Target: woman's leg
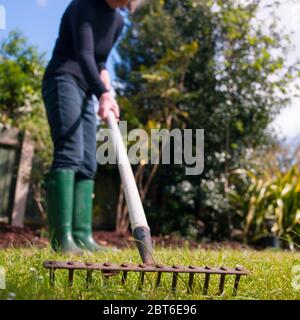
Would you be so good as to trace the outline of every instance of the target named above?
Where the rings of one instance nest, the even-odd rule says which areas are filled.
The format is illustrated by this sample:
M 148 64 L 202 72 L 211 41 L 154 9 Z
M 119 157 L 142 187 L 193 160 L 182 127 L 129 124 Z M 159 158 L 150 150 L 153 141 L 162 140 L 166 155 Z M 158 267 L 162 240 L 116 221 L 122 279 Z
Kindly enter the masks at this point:
M 47 200 L 47 208 L 49 228 L 50 240 L 51 246 L 54 251 L 61 251 L 65 253 L 80 253 L 83 251 L 75 244 L 72 233 L 72 216 L 73 210 L 74 188 L 74 171 L 66 169 L 62 169 L 60 170 L 52 171 L 46 174 L 45 181 Z
M 77 173 L 77 177 L 84 179 L 89 179 L 93 180 L 96 174 L 97 169 L 96 152 L 96 121 L 95 106 L 95 102 L 91 96 L 86 96 L 83 105 L 81 117 L 82 130 L 83 144 L 83 159 Z
M 94 177 L 96 173 L 97 166 L 96 157 L 96 119 L 94 106 L 94 102 L 91 97 L 87 97 L 84 106 L 82 114 L 83 143 L 84 147 L 84 158 L 81 166 L 76 176 L 74 192 L 75 193 L 74 202 L 73 229 L 73 236 L 76 243 L 79 246 L 90 251 L 95 251 L 106 250 L 97 244 L 93 238 L 92 233 L 93 203 Z
M 59 251 L 77 253 L 82 252 L 74 241 L 72 233 L 72 226 L 74 195 L 74 187 L 75 175 L 78 171 L 82 163 L 83 157 L 83 139 L 81 119 L 81 111 L 84 99 L 84 93 L 70 76 L 62 75 L 46 80 L 43 84 L 43 96 L 46 108 L 47 115 L 54 147 L 54 153 L 52 169 L 46 176 L 47 200 L 49 227 L 52 247 L 55 251 Z
M 85 95 L 84 91 L 80 89 L 73 78 L 69 75 L 60 75 L 46 80 L 43 85 L 43 95 L 54 148 L 54 153 L 52 167 L 52 171 L 60 169 L 66 169 L 73 170 L 76 174 L 81 167 L 84 155 L 84 153 L 82 119 L 81 120 L 83 106 L 85 102 Z

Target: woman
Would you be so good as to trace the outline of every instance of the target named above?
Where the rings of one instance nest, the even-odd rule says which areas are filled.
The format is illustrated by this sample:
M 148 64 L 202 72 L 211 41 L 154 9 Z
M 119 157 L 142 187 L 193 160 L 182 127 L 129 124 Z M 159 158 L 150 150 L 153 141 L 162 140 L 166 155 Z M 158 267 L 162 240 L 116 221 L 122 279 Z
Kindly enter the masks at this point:
M 110 110 L 119 118 L 119 108 L 117 103 L 110 92 L 110 78 L 105 65 L 108 55 L 121 33 L 124 23 L 118 8 L 127 8 L 132 11 L 135 4 L 135 0 L 73 0 L 66 10 L 62 18 L 59 34 L 51 59 L 44 75 L 42 91 L 54 149 L 52 168 L 45 178 L 45 183 L 47 191 L 47 207 L 51 245 L 54 250 L 70 253 L 80 253 L 84 250 L 97 251 L 104 249 L 92 238 L 92 197 L 94 185 L 94 178 L 97 166 L 96 159 L 96 122 L 94 109 L 93 94 L 99 101 L 99 115 L 105 121 Z

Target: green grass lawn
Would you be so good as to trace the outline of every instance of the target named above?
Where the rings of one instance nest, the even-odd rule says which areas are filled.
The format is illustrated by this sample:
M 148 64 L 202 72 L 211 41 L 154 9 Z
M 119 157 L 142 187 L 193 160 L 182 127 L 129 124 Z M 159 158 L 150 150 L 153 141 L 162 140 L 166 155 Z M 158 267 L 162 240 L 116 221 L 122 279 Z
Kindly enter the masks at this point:
M 156 262 L 168 265 L 178 264 L 187 266 L 191 264 L 201 266 L 207 265 L 216 266 L 224 265 L 230 267 L 241 265 L 251 270 L 251 275 L 242 277 L 237 297 L 231 295 L 234 277 L 228 277 L 225 286 L 225 293 L 221 296 L 217 296 L 219 276 L 212 276 L 209 293 L 207 296 L 203 296 L 200 289 L 203 285 L 203 276 L 199 275 L 195 276 L 195 288 L 193 294 L 186 294 L 187 280 L 186 275 L 181 276 L 178 281 L 178 289 L 174 295 L 170 290 L 172 279 L 170 275 L 164 275 L 161 286 L 158 290 L 154 290 L 155 274 L 147 276 L 144 291 L 137 289 L 138 278 L 136 274 L 128 274 L 128 283 L 124 288 L 120 283 L 120 276 L 114 277 L 106 284 L 99 273 L 94 272 L 92 285 L 87 291 L 85 287 L 85 278 L 86 272 L 80 271 L 75 272 L 73 287 L 71 291 L 67 286 L 68 276 L 67 271 L 57 271 L 55 288 L 49 287 L 49 272 L 41 266 L 44 260 L 70 260 L 70 258 L 54 254 L 48 249 L 40 249 L 33 247 L 29 249 L 10 249 L 0 250 L 0 265 L 6 269 L 6 290 L 0 290 L 0 299 L 113 299 L 129 300 L 154 299 L 192 299 L 196 300 L 203 299 L 300 299 L 300 290 L 293 289 L 292 282 L 295 278 L 292 271 L 293 267 L 300 264 L 300 253 L 276 251 L 253 251 L 249 250 L 241 251 L 226 250 L 213 251 L 182 249 L 173 250 L 169 249 L 155 249 Z M 127 249 L 116 252 L 93 255 L 86 255 L 72 260 L 98 262 L 109 261 L 115 263 L 130 262 L 139 263 L 140 259 L 136 249 Z

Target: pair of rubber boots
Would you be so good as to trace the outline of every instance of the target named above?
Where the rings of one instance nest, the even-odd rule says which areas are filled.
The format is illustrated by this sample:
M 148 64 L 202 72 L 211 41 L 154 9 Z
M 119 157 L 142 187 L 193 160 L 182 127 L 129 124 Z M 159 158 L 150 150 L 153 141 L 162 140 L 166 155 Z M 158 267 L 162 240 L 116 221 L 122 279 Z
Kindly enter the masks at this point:
M 57 252 L 76 254 L 82 254 L 84 249 L 91 252 L 104 251 L 107 249 L 97 244 L 93 238 L 92 233 L 92 211 L 94 180 L 81 180 L 75 179 L 75 173 L 71 170 L 59 170 L 50 172 L 45 175 L 45 185 L 47 197 L 47 208 L 51 247 Z

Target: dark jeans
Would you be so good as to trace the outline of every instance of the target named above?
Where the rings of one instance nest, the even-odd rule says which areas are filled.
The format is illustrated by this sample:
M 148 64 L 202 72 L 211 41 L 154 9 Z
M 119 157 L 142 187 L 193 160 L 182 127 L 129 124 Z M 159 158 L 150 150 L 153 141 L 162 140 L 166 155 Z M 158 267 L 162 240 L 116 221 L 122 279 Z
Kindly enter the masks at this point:
M 67 74 L 63 74 L 44 79 L 42 89 L 43 99 L 45 104 L 47 116 L 51 131 L 51 135 L 54 146 L 54 156 L 51 170 L 68 169 L 75 171 L 77 177 L 88 179 L 93 179 L 95 175 L 97 166 L 96 159 L 96 122 L 94 104 L 92 95 L 85 92 L 80 88 L 73 77 Z

